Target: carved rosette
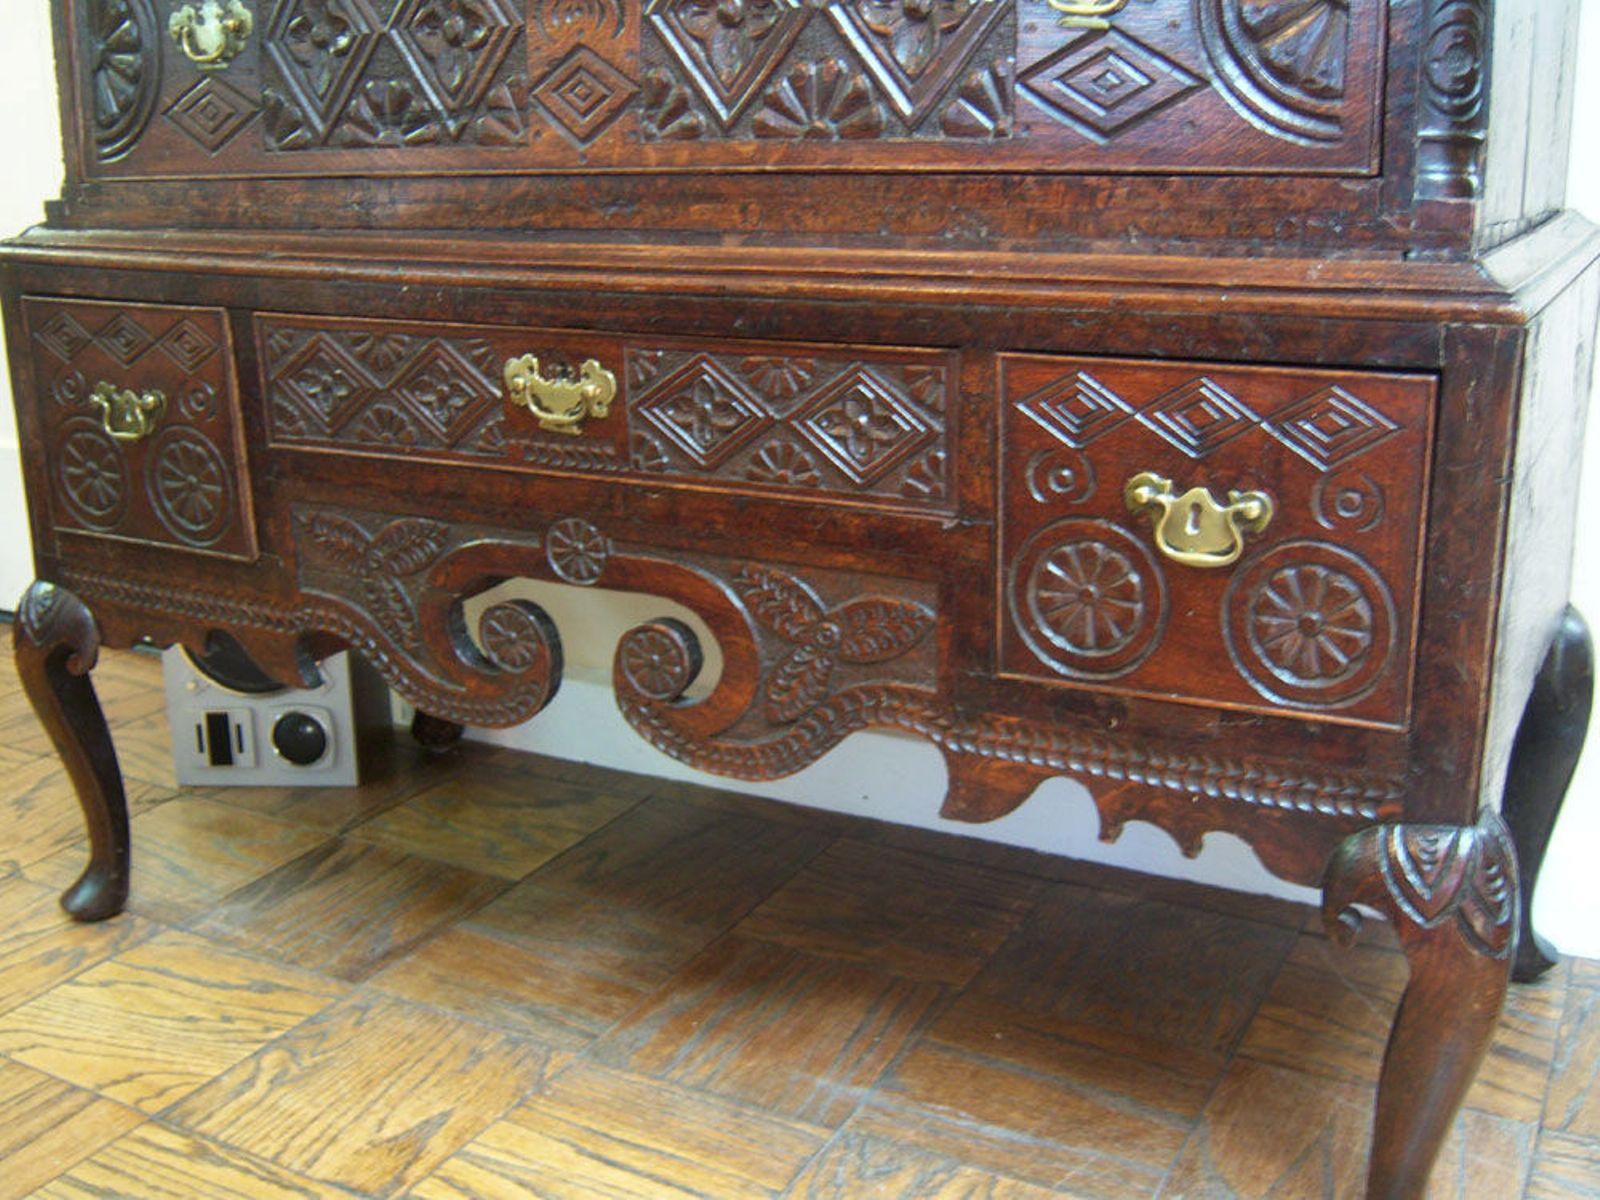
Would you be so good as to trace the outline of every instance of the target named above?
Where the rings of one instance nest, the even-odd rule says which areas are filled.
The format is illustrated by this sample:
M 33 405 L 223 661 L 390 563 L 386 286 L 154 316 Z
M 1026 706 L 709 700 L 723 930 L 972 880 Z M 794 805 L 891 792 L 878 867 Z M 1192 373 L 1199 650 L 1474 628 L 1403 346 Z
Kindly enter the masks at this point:
M 1394 920 L 1403 942 L 1449 927 L 1476 953 L 1495 959 L 1508 958 L 1512 950 L 1520 905 L 1516 857 L 1510 834 L 1498 813 L 1486 809 L 1475 826 L 1425 825 L 1388 825 L 1365 830 L 1348 840 L 1331 863 L 1324 889 L 1323 918 L 1331 934 L 1349 944 L 1362 926 L 1358 903 L 1377 908 Z
M 1418 194 L 1421 199 L 1472 198 L 1480 193 L 1487 117 L 1488 29 L 1487 0 L 1428 0 L 1423 58 L 1422 107 L 1418 137 Z
M 703 660 L 698 640 L 690 628 L 677 620 L 667 618 L 631 629 L 620 642 L 617 653 L 617 669 L 632 688 L 651 700 L 667 702 L 677 700 L 692 684 L 702 670 Z
M 1218 88 L 1243 116 L 1261 129 L 1285 140 L 1311 145 L 1338 142 L 1344 137 L 1344 108 L 1350 27 L 1349 0 L 1198 0 L 1200 37 L 1213 66 Z
M 94 145 L 97 157 L 103 162 L 112 162 L 126 155 L 142 136 L 154 112 L 160 89 L 159 30 L 150 0 L 90 0 L 83 10 L 85 14 Z

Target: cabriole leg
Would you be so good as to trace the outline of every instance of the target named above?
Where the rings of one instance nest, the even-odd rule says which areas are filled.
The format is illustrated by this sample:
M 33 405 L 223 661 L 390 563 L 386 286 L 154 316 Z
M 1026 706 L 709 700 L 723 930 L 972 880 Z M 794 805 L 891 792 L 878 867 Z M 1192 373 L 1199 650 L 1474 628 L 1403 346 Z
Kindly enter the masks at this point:
M 1394 1022 L 1380 1076 L 1368 1184 L 1367 1200 L 1419 1200 L 1425 1193 L 1429 1171 L 1492 1039 L 1507 989 L 1520 902 L 1515 855 L 1510 836 L 1498 814 L 1486 810 L 1477 826 L 1394 825 L 1371 828 L 1349 838 L 1333 858 L 1324 884 L 1323 917 L 1332 937 L 1350 945 L 1361 923 L 1355 904 L 1376 908 L 1393 922 L 1410 967 L 1410 978 Z
M 90 862 L 78 881 L 62 895 L 62 906 L 78 921 L 99 921 L 122 912 L 129 890 L 130 848 L 128 813 L 121 775 L 111 737 L 89 675 L 96 662 L 100 646 L 99 631 L 89 611 L 75 595 L 47 582 L 35 582 L 22 597 L 14 630 L 15 661 L 24 691 L 52 740 L 74 786 L 85 817 L 90 844 Z
M 1583 747 L 1591 710 L 1594 680 L 1593 648 L 1589 629 L 1576 609 L 1569 607 L 1545 658 L 1518 729 L 1507 774 L 1502 811 L 1516 847 L 1521 873 L 1522 910 L 1513 979 L 1528 983 L 1546 972 L 1556 961 L 1555 953 L 1532 929 L 1532 900 L 1549 842 Z

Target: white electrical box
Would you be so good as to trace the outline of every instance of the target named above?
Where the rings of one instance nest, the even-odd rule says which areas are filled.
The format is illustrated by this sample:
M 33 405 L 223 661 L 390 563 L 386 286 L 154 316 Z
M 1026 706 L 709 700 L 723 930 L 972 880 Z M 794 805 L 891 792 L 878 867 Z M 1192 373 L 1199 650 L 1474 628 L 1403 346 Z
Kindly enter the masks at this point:
M 172 648 L 163 655 L 164 680 L 177 781 L 184 786 L 356 786 L 360 781 L 363 749 L 371 739 L 389 730 L 387 693 L 366 667 L 344 652 L 320 663 L 321 684 L 313 689 L 291 689 L 260 682 L 231 686 L 217 679 L 181 648 Z

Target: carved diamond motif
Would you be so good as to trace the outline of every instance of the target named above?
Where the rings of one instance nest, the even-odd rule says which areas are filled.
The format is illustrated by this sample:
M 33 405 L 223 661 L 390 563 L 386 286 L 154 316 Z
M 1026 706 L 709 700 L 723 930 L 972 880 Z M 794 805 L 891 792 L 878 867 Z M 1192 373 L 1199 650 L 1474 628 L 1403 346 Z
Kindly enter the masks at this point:
M 933 440 L 936 432 L 897 389 L 868 368 L 856 365 L 818 392 L 793 419 L 797 429 L 857 484 L 870 484 Z
M 1100 143 L 1204 86 L 1197 76 L 1116 28 L 1078 38 L 1020 72 L 1017 83 L 1035 102 L 1060 121 Z
M 1324 472 L 1365 452 L 1399 431 L 1399 425 L 1341 387 L 1331 386 L 1298 402 L 1277 416 L 1268 428 L 1275 437 Z
M 1136 415 L 1137 419 L 1189 456 L 1195 458 L 1203 457 L 1258 425 L 1260 420 L 1250 408 L 1212 380 L 1201 376 L 1158 398 Z
M 1068 445 L 1080 449 L 1125 421 L 1133 412 L 1132 406 L 1087 372 L 1080 371 L 1054 382 L 1021 401 L 1019 407 L 1022 412 Z
M 835 27 L 883 89 L 897 113 L 912 126 L 919 124 L 931 111 L 982 42 L 1011 9 L 1011 5 L 973 0 L 836 0 L 825 8 Z
M 142 326 L 124 313 L 119 313 L 97 334 L 96 341 L 104 350 L 124 366 L 128 366 L 150 348 L 154 341 L 153 336 Z
M 72 361 L 94 338 L 73 318 L 65 312 L 57 310 L 34 334 L 35 338 L 54 354 L 65 361 Z
M 448 344 L 441 341 L 432 341 L 411 360 L 389 387 L 389 393 L 417 415 L 448 443 L 452 443 L 482 416 L 483 409 L 497 398 L 497 389 Z
M 327 136 L 381 39 L 382 22 L 372 14 L 365 0 L 284 0 L 276 9 L 265 38 L 265 51 L 296 98 L 295 109 L 313 125 L 319 137 Z
M 695 357 L 661 381 L 634 408 L 703 469 L 714 467 L 773 423 L 770 415 L 734 376 L 704 355 Z
M 203 148 L 214 154 L 235 138 L 258 114 L 259 106 L 248 97 L 214 75 L 206 75 L 200 82 L 181 96 L 166 112 L 166 118 Z
M 690 84 L 699 92 L 724 130 L 734 124 L 782 61 L 810 16 L 809 9 L 773 0 L 660 0 L 648 6 L 650 25 L 680 64 Z
M 160 349 L 187 373 L 191 373 L 216 351 L 217 343 L 190 320 L 184 319 L 173 327 L 159 342 Z
M 535 89 L 533 94 L 554 120 L 581 145 L 587 145 L 619 116 L 638 89 L 637 85 L 590 48 L 580 45 L 563 59 Z
M 337 428 L 352 412 L 364 407 L 374 396 L 377 387 L 361 366 L 355 362 L 332 339 L 316 334 L 278 371 L 278 380 L 285 394 L 329 429 Z
M 406 0 L 393 23 L 390 36 L 437 108 L 444 114 L 468 112 L 479 103 L 524 25 L 504 0 Z

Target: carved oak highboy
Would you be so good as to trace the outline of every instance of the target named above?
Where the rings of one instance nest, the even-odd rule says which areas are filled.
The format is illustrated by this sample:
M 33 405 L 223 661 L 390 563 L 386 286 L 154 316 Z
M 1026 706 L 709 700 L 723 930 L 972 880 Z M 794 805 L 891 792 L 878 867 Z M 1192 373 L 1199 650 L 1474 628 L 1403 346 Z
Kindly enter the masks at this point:
M 945 815 L 978 822 L 1006 814 L 1050 775 L 1083 780 L 1111 838 L 1130 820 L 1153 821 L 1192 853 L 1211 830 L 1237 834 L 1283 879 L 1322 887 L 1332 932 L 1351 933 L 1358 903 L 1393 919 L 1413 968 L 1380 1085 L 1369 1196 L 1416 1197 L 1494 1026 L 1518 944 L 1524 974 L 1548 965 L 1521 916 L 1588 716 L 1589 639 L 1566 601 L 1575 472 L 1600 284 L 1596 231 L 1562 208 L 1576 6 L 1563 0 L 168 0 L 56 0 L 55 15 L 68 179 L 46 222 L 4 247 L 0 275 L 40 580 L 22 601 L 15 638 L 22 677 L 78 786 L 92 835 L 92 863 L 64 904 L 85 921 L 118 913 L 128 891 L 128 826 L 114 754 L 87 677 L 100 644 L 183 643 L 202 656 L 237 647 L 285 682 L 313 678 L 318 657 L 353 646 L 426 713 L 432 735 L 534 717 L 560 682 L 559 633 L 532 603 L 468 603 L 506 578 L 529 577 L 668 596 L 704 618 L 725 666 L 703 695 L 696 633 L 673 619 L 637 627 L 615 649 L 617 702 L 641 737 L 689 764 L 747 780 L 793 773 L 863 727 L 906 729 L 939 745 L 950 767 Z

